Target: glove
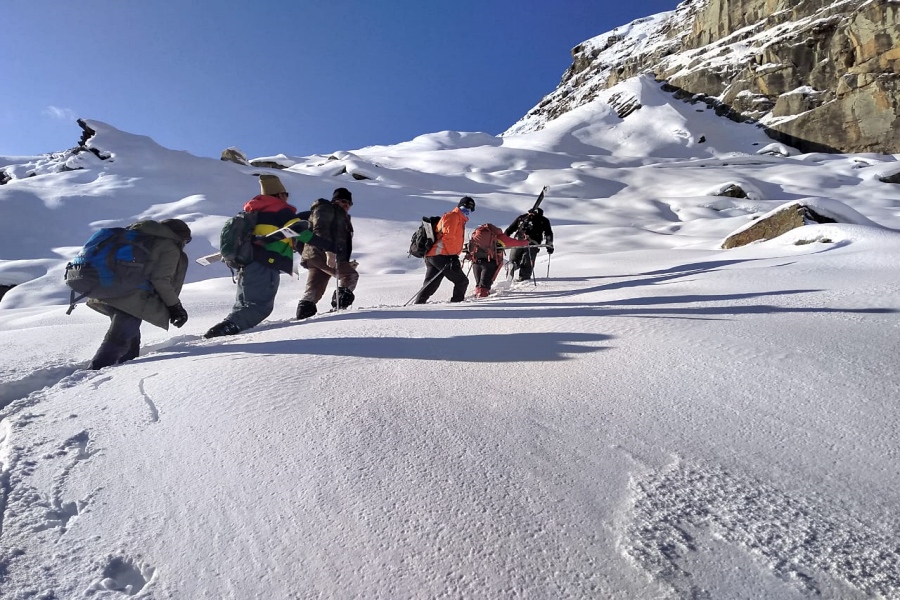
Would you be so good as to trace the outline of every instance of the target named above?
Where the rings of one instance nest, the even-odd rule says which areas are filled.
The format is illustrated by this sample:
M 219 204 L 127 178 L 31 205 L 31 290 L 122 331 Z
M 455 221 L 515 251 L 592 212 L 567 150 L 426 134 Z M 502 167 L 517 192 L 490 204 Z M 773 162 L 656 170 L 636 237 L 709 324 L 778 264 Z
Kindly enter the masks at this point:
M 295 239 L 305 244 L 310 242 L 314 235 L 312 230 L 308 229 L 298 234 Z
M 169 322 L 177 328 L 181 327 L 188 321 L 188 314 L 180 302 L 167 308 L 169 313 Z
M 454 255 L 452 256 L 451 257 L 451 268 L 458 270 L 462 269 L 459 257 L 458 255 Z
M 554 250 L 554 247 L 551 245 L 546 247 L 546 250 L 548 254 L 553 254 Z

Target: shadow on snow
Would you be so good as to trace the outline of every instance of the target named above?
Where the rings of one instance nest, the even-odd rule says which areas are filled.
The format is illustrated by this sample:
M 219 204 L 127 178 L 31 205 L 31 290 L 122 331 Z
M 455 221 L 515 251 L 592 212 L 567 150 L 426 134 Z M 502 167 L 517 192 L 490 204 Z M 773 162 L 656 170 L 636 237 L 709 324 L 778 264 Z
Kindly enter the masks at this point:
M 608 349 L 596 344 L 611 339 L 610 335 L 570 332 L 545 332 L 459 336 L 438 339 L 430 338 L 387 337 L 374 338 L 342 337 L 260 342 L 245 342 L 238 336 L 227 339 L 229 343 L 188 348 L 173 347 L 139 360 L 143 363 L 166 359 L 176 355 L 189 355 L 197 357 L 206 355 L 240 353 L 268 355 L 289 355 L 304 354 L 367 358 L 408 359 L 461 362 L 495 362 L 499 363 L 561 361 L 571 359 L 573 354 L 583 354 Z

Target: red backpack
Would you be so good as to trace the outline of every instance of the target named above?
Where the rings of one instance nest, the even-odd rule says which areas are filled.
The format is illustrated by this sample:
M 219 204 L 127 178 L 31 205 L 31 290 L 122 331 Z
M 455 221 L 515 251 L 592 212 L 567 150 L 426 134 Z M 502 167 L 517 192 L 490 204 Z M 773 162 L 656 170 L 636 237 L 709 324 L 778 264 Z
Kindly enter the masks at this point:
M 489 223 L 478 226 L 470 236 L 468 249 L 473 261 L 480 259 L 484 259 L 496 262 L 502 261 L 502 248 L 498 250 L 498 236 L 503 232 L 499 228 Z

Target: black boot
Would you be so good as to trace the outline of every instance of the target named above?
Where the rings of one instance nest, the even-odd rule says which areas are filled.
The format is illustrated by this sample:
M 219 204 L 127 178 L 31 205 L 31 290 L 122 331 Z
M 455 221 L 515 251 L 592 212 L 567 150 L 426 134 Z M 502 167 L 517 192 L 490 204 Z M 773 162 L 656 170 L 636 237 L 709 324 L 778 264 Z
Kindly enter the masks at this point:
M 296 315 L 296 319 L 299 320 L 305 319 L 315 315 L 317 312 L 316 304 L 309 301 L 301 300 L 298 305 Z
M 211 338 L 229 335 L 235 335 L 241 331 L 237 325 L 227 320 L 225 320 L 211 327 L 204 335 L 204 338 Z
M 350 307 L 355 299 L 355 296 L 352 291 L 344 287 L 339 287 L 337 291 L 333 293 L 331 303 L 332 307 L 332 311 L 340 309 L 346 309 Z

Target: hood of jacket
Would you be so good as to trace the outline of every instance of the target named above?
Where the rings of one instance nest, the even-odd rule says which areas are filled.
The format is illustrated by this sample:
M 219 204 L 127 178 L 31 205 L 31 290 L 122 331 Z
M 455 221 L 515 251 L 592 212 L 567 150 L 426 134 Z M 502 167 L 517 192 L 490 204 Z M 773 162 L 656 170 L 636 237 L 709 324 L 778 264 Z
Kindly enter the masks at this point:
M 264 195 L 258 195 L 246 203 L 243 208 L 244 211 L 277 212 L 286 208 L 296 213 L 295 207 L 280 199 L 272 196 Z
M 137 222 L 129 226 L 128 229 L 138 230 L 145 234 L 155 237 L 163 238 L 171 240 L 180 246 L 183 244 L 182 238 L 168 227 L 153 220 L 146 220 Z

